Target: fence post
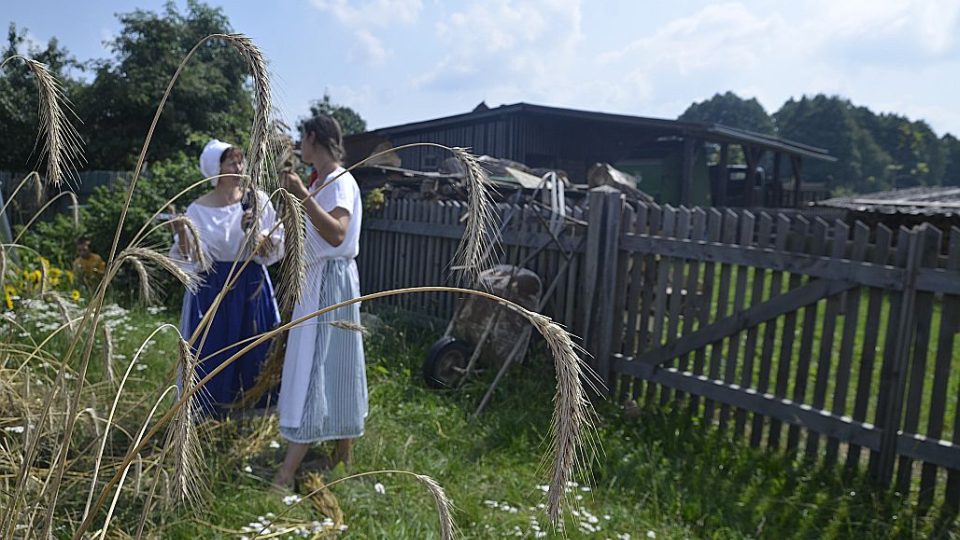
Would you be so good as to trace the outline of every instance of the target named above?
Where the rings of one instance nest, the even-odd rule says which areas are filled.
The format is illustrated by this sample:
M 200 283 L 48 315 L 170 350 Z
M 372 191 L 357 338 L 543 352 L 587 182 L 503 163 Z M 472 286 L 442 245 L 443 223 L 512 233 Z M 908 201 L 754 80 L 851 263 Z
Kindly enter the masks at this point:
M 590 190 L 586 254 L 584 259 L 585 265 L 582 292 L 583 304 L 582 319 L 584 323 L 582 336 L 587 349 L 593 356 L 592 366 L 609 390 L 611 385 L 610 361 L 612 346 L 611 342 L 615 315 L 613 308 L 616 285 L 616 275 L 623 196 L 621 192 L 609 186 L 601 186 Z
M 907 377 L 915 327 L 916 278 L 924 250 L 925 224 L 910 230 L 908 239 L 898 238 L 898 242 L 905 240 L 909 242 L 904 269 L 904 279 L 899 308 L 899 323 L 888 346 L 892 348 L 893 353 L 883 365 L 877 404 L 878 410 L 877 425 L 880 435 L 880 447 L 875 460 L 871 459 L 870 472 L 874 479 L 884 486 L 891 482 L 897 455 L 897 442 L 903 411 Z M 901 229 L 900 238 L 905 232 Z

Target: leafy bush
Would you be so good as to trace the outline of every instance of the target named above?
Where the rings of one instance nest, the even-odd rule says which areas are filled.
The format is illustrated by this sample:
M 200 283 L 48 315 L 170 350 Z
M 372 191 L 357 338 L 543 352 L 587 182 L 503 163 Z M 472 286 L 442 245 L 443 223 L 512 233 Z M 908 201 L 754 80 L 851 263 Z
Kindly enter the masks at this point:
M 128 186 L 127 182 L 118 182 L 112 185 L 97 187 L 80 212 L 80 229 L 76 228 L 70 216 L 61 214 L 49 221 L 37 222 L 23 236 L 22 243 L 42 254 L 59 266 L 69 267 L 75 256 L 75 239 L 81 236 L 90 236 L 93 251 L 107 259 L 126 198 Z M 195 159 L 181 152 L 176 157 L 152 164 L 138 182 L 121 231 L 119 250 L 128 245 L 144 224 L 176 194 L 201 178 Z M 155 289 L 164 295 L 167 302 L 173 304 L 179 302 L 181 287 L 164 272 L 155 276 Z M 144 244 L 163 250 L 168 249 L 172 241 L 172 234 L 167 227 L 160 227 L 149 236 Z M 128 291 L 118 293 L 121 298 L 138 289 L 135 285 L 137 278 L 132 272 L 123 271 L 112 286 L 112 291 Z M 206 185 L 200 185 L 183 196 L 176 205 L 181 211 L 206 189 Z

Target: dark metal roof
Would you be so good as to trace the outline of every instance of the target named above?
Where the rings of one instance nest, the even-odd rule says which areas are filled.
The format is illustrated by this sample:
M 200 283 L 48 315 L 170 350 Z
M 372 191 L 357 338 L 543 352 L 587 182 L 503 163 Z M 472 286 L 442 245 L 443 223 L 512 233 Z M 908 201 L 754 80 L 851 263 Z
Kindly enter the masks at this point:
M 914 188 L 895 190 L 855 196 L 835 198 L 817 202 L 815 205 L 849 210 L 859 212 L 868 212 L 888 214 L 952 215 L 960 215 L 960 188 L 954 187 L 920 187 Z
M 668 134 L 697 136 L 713 142 L 724 142 L 748 144 L 799 156 L 828 161 L 836 161 L 835 157 L 829 155 L 828 150 L 785 139 L 717 124 L 702 123 L 569 109 L 530 104 L 521 102 L 489 109 L 477 110 L 467 113 L 377 129 L 372 132 L 387 136 L 470 123 L 479 120 L 520 113 L 530 113 L 538 115 L 575 119 L 652 129 Z

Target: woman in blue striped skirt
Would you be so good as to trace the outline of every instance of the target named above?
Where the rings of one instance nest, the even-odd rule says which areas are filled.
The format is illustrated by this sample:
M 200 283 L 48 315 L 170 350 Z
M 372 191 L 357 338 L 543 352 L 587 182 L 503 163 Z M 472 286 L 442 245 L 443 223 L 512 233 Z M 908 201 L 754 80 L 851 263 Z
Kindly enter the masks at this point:
M 360 323 L 359 304 L 352 304 L 308 321 L 291 329 L 288 335 L 278 403 L 281 435 L 289 441 L 286 457 L 275 478 L 275 485 L 292 488 L 297 470 L 305 455 L 309 444 L 325 441 L 337 441 L 331 465 L 343 462 L 348 466 L 352 458 L 352 440 L 363 435 L 368 400 L 362 335 L 335 322 Z M 294 173 L 286 173 L 283 178 L 284 186 L 303 201 L 308 222 L 306 243 L 307 281 L 301 300 L 295 307 L 292 316 L 294 320 L 328 306 L 360 296 L 360 288 L 356 262 L 362 217 L 361 195 L 356 180 L 340 166 L 344 154 L 340 127 L 332 117 L 321 114 L 305 122 L 301 134 L 301 158 L 314 168 L 309 189 Z M 332 182 L 311 197 L 310 192 L 327 182 Z

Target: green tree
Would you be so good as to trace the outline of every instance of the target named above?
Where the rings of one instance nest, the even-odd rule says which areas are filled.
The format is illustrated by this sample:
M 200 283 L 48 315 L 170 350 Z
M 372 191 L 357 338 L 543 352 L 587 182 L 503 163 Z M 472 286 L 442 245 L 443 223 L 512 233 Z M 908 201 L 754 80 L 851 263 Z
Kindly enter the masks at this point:
M 785 138 L 827 149 L 838 160 L 832 163 L 808 159 L 804 166 L 804 178 L 816 181 L 826 181 L 831 189 L 843 186 L 857 192 L 875 191 L 890 186 L 888 181 L 891 158 L 876 142 L 869 131 L 860 126 L 853 106 L 849 101 L 836 96 L 819 95 L 812 97 L 805 96 L 799 100 L 790 99 L 774 115 L 779 135 Z
M 769 135 L 775 134 L 775 128 L 772 118 L 758 101 L 754 98 L 747 100 L 730 91 L 723 94 L 716 94 L 708 100 L 692 104 L 677 119 L 683 121 L 709 123 L 716 123 L 735 128 L 747 130 Z
M 96 63 L 96 76 L 92 84 L 83 92 L 80 107 L 85 114 L 85 125 L 81 132 L 85 137 L 90 168 L 118 169 L 133 168 L 157 107 L 168 83 L 182 59 L 204 37 L 213 33 L 227 33 L 233 31 L 221 8 L 214 8 L 195 0 L 188 0 L 185 14 L 168 1 L 162 13 L 140 10 L 118 15 L 122 26 L 120 34 L 109 44 L 114 58 Z M 205 137 L 215 137 L 240 144 L 247 139 L 252 115 L 251 84 L 245 62 L 230 45 L 221 41 L 210 41 L 198 50 L 181 74 L 164 109 L 150 146 L 148 159 L 154 161 L 166 159 L 181 151 L 198 155 Z
M 960 186 L 960 141 L 951 134 L 947 133 L 941 139 L 944 157 L 944 171 L 942 185 Z
M 322 99 L 313 101 L 310 106 L 310 116 L 315 116 L 319 114 L 325 114 L 330 116 L 337 120 L 342 130 L 344 135 L 350 135 L 366 132 L 366 122 L 359 114 L 350 107 L 333 103 L 328 93 L 325 92 Z M 301 127 L 303 122 L 298 122 L 298 129 Z
M 0 170 L 24 171 L 29 170 L 42 170 L 42 163 L 37 162 L 41 154 L 37 145 L 39 132 L 38 93 L 36 81 L 31 71 L 18 61 L 11 61 L 6 64 L 0 74 L 0 140 L 3 144 L 0 154 Z M 83 84 L 69 76 L 70 70 L 82 70 L 83 66 L 66 49 L 61 47 L 56 38 L 51 38 L 44 49 L 31 46 L 23 55 L 45 64 L 61 84 L 66 98 L 75 99 Z M 8 29 L 7 42 L 1 58 L 7 58 L 22 51 L 27 30 L 11 23 Z

